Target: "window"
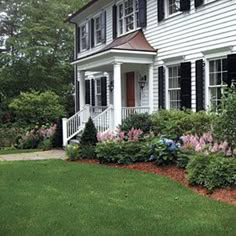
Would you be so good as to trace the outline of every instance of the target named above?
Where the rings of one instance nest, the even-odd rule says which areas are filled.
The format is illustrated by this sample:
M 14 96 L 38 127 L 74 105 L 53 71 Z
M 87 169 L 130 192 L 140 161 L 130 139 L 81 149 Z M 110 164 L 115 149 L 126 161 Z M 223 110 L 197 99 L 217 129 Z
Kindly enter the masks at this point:
M 97 79 L 96 82 L 96 104 L 97 106 L 101 106 L 102 105 L 101 96 L 101 79 Z
M 168 15 L 171 15 L 179 11 L 180 3 L 180 1 L 178 0 L 168 0 L 167 9 Z
M 170 109 L 178 109 L 181 107 L 180 92 L 180 65 L 176 65 L 174 66 L 168 67 L 168 89 L 169 101 L 169 105 Z
M 99 16 L 95 18 L 95 40 L 96 44 L 98 44 L 102 42 L 102 14 L 99 15 Z
M 223 58 L 219 59 L 209 60 L 209 84 L 210 100 L 211 108 L 217 110 L 218 105 L 219 106 L 224 87 L 226 87 L 226 84 L 223 82 L 226 81 L 227 75 L 227 60 L 226 58 Z
M 81 26 L 81 49 L 82 51 L 87 49 L 88 44 L 87 46 L 88 39 L 87 41 L 88 36 L 87 25 L 87 24 L 83 24 L 85 25 Z
M 119 5 L 118 6 L 118 31 L 119 35 L 126 33 L 135 29 L 138 28 L 138 23 L 139 17 L 138 19 L 139 7 L 139 1 L 137 0 L 126 0 Z

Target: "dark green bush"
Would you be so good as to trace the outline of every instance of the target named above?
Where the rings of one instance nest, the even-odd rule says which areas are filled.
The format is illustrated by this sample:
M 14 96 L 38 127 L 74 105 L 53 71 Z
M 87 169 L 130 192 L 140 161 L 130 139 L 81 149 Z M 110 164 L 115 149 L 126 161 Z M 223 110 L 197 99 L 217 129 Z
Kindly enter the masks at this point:
M 63 143 L 62 126 L 62 120 L 63 119 L 59 118 L 56 123 L 57 125 L 55 132 L 52 137 L 52 146 L 55 147 L 62 147 Z
M 96 156 L 95 148 L 97 141 L 97 131 L 91 118 L 91 116 L 85 126 L 80 142 L 80 158 L 91 159 L 89 158 L 94 159 Z
M 213 134 L 216 139 L 220 141 L 224 141 L 226 140 L 232 148 L 236 148 L 236 97 L 236 89 L 231 89 L 225 94 L 224 95 L 222 99 L 222 103 L 223 109 L 219 110 L 218 114 L 213 123 Z
M 140 114 L 134 113 L 136 114 L 132 114 L 126 118 L 126 119 L 122 121 L 122 123 L 119 128 L 120 128 L 121 131 L 123 131 L 127 132 L 133 128 L 137 129 L 141 129 L 142 130 L 144 134 L 149 133 L 152 128 L 152 123 L 151 116 L 147 113 Z
M 212 121 L 211 115 L 205 112 L 193 112 L 189 110 L 182 111 L 180 110 L 176 110 L 172 109 L 174 110 L 162 110 L 153 114 L 152 116 L 153 128 L 154 132 L 160 134 L 168 136 L 170 138 L 176 138 L 177 136 L 181 136 L 184 134 L 188 133 L 197 134 L 201 135 L 202 133 L 207 132 L 212 129 L 211 128 L 211 119 Z
M 178 154 L 177 158 L 176 163 L 179 168 L 181 168 L 185 169 L 189 162 L 191 158 L 195 156 L 195 152 L 191 150 L 184 150 L 180 149 L 178 153 Z
M 210 190 L 219 187 L 236 186 L 236 159 L 231 157 L 224 157 L 219 155 L 211 155 L 207 156 L 199 155 L 192 158 L 186 168 L 187 172 L 187 179 L 191 185 L 201 185 L 206 187 Z

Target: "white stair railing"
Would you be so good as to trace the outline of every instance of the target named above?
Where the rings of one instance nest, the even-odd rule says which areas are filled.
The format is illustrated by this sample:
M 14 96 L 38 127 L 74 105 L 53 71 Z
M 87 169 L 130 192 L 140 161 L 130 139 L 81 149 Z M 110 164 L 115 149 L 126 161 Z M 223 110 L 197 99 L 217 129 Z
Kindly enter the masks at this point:
M 88 120 L 90 116 L 90 106 L 88 105 L 87 104 L 84 108 L 70 118 L 69 119 L 65 118 L 62 119 L 63 129 L 63 146 L 66 146 L 69 140 L 76 135 L 84 128 L 85 124 Z
M 137 113 L 148 113 L 150 112 L 150 108 L 148 107 L 122 107 L 122 120 L 127 118 L 129 115 Z
M 112 129 L 113 127 L 113 107 L 111 106 L 110 105 L 107 109 L 100 114 L 93 118 L 93 121 L 98 132 L 103 132 L 109 129 Z

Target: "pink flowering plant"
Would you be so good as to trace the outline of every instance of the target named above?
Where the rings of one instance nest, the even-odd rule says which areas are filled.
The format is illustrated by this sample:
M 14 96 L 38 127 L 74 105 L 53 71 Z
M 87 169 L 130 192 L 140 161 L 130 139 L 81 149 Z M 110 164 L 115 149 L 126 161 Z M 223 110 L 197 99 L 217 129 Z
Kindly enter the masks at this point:
M 209 133 L 203 133 L 203 135 L 201 136 L 188 134 L 181 137 L 182 142 L 182 146 L 181 149 L 186 150 L 192 150 L 198 153 L 204 152 L 207 156 L 208 155 L 212 153 L 217 153 L 221 152 L 222 153 L 226 156 L 236 156 L 236 149 L 232 149 L 228 143 L 227 141 L 221 142 L 217 142 L 217 141 L 213 139 L 212 135 L 208 132 Z
M 17 140 L 16 147 L 20 149 L 28 149 L 42 147 L 50 147 L 51 145 L 51 139 L 53 136 L 56 130 L 57 125 L 56 124 L 52 124 L 52 125 L 47 124 L 40 127 L 37 125 L 32 129 L 26 132 L 27 133 L 17 138 Z

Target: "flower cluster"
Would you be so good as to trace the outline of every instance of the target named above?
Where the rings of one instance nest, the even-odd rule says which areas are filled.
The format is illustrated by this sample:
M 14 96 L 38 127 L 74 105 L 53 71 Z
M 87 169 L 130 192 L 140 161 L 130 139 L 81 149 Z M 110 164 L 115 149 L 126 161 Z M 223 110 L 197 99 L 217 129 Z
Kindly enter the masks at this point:
M 52 124 L 48 129 L 46 126 L 42 126 L 38 131 L 39 135 L 43 137 L 44 138 L 48 138 L 52 136 L 55 132 L 57 126 L 56 124 Z
M 181 139 L 183 143 L 182 148 L 185 149 L 192 149 L 196 152 L 201 152 L 205 151 L 207 153 L 211 152 L 212 153 L 222 152 L 227 156 L 236 156 L 236 149 L 232 150 L 227 142 L 228 141 L 226 141 L 219 143 L 213 139 L 212 135 L 209 133 L 205 133 L 201 136 L 195 135 L 186 135 L 181 137 Z
M 126 135 L 125 132 L 119 130 L 113 131 L 109 130 L 104 132 L 98 132 L 97 135 L 97 140 L 100 142 L 113 141 L 117 142 L 126 141 L 138 141 L 140 137 L 140 136 L 143 132 L 142 130 L 138 129 L 132 128 Z

